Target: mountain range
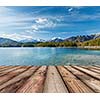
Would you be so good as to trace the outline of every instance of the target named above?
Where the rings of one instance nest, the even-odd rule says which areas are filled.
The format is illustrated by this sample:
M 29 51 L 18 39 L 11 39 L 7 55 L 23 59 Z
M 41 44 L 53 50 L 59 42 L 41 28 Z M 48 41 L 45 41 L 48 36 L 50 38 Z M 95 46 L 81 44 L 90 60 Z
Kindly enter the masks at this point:
M 8 47 L 6 46 L 13 47 L 18 47 L 22 45 L 23 44 L 28 43 L 32 43 L 45 42 L 63 42 L 67 41 L 70 42 L 68 41 L 73 42 L 83 42 L 96 39 L 100 38 L 100 34 L 94 34 L 92 35 L 86 35 L 78 36 L 74 36 L 64 39 L 62 39 L 58 37 L 53 38 L 50 40 L 46 41 L 42 39 L 34 40 L 36 39 L 27 39 L 19 41 L 15 41 L 7 38 L 0 38 L 0 47 Z
M 12 47 L 17 47 L 21 46 L 21 43 L 18 42 L 7 38 L 0 38 L 0 47 L 9 47 L 7 46 Z
M 80 36 L 82 35 L 78 36 L 73 36 L 65 39 L 57 38 L 51 39 L 50 42 L 61 42 L 65 41 L 74 42 L 83 42 L 95 39 L 100 38 L 100 34 L 94 34 L 92 35 L 84 35 Z

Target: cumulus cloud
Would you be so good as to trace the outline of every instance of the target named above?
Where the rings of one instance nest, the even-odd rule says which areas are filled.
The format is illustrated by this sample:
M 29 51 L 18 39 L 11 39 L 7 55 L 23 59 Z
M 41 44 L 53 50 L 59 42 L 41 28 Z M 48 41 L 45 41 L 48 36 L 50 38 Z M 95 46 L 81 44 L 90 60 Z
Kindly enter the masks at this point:
M 46 18 L 39 18 L 34 21 L 37 22 L 32 25 L 32 30 L 34 31 L 38 31 L 45 28 L 51 28 L 56 26 L 56 23 L 52 22 L 54 21 Z
M 86 25 L 85 24 L 81 22 L 84 22 L 93 20 L 94 22 L 97 21 L 99 22 L 100 20 L 100 13 L 97 11 L 94 15 L 94 12 L 92 15 L 88 13 L 80 13 L 82 8 L 83 10 L 84 8 L 85 7 L 72 6 L 70 7 L 66 7 L 66 10 L 64 6 L 64 10 L 66 11 L 62 11 L 57 14 L 57 11 L 55 14 L 55 10 L 52 10 L 56 7 L 51 8 L 47 7 L 39 8 L 37 10 L 37 6 L 34 10 L 34 7 L 28 11 L 25 7 L 25 10 L 21 10 L 24 9 L 20 7 L 20 10 L 18 7 L 18 9 L 11 7 L 0 7 L 0 30 L 1 32 L 0 36 L 3 37 L 9 38 L 17 40 L 17 39 L 20 40 L 22 38 L 30 38 L 32 37 L 28 35 L 32 35 L 34 38 L 36 34 L 37 38 L 39 35 L 39 33 L 41 37 L 43 34 L 47 35 L 49 33 L 55 34 L 55 31 L 57 31 L 57 34 L 61 34 L 64 35 L 63 31 L 70 31 L 76 30 L 76 26 L 82 26 L 82 24 Z M 1 34 L 3 33 L 7 33 L 5 32 L 10 33 L 8 34 Z M 86 29 L 88 27 L 84 27 L 85 30 Z M 24 32 L 23 34 L 19 34 L 22 32 Z M 52 13 L 48 11 L 50 11 L 54 12 Z M 14 34 L 10 34 L 11 33 L 15 33 Z M 95 26 L 94 23 L 93 25 Z M 97 30 L 96 27 L 95 29 Z M 49 8 L 49 10 L 47 9 Z M 88 31 L 87 33 L 89 33 Z M 78 31 L 78 28 L 77 29 Z M 58 33 L 59 32 L 61 33 Z

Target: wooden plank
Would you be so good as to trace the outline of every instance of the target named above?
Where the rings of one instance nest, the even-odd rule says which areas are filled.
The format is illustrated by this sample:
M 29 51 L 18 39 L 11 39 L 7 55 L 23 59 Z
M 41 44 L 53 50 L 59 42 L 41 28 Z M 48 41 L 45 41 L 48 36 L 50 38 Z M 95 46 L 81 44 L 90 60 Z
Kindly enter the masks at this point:
M 94 72 L 84 68 L 76 66 L 71 66 L 85 73 L 86 74 L 90 75 L 90 76 L 95 78 L 99 80 L 100 80 L 100 74 Z
M 50 67 L 44 66 L 40 67 L 30 66 L 10 66 L 8 69 L 8 66 L 1 66 L 0 71 L 0 92 L 3 93 L 16 93 L 14 92 L 21 93 L 42 93 L 40 92 L 49 93 L 64 93 L 68 92 L 77 93 L 83 92 L 81 93 L 94 92 L 99 92 L 100 94 L 100 70 L 98 67 L 94 66 L 80 66 L 82 67 L 76 66 L 56 66 L 48 66 Z
M 100 81 L 95 79 L 95 78 L 92 77 L 74 68 L 70 66 L 65 66 L 65 68 L 73 73 L 77 78 L 83 82 L 95 92 L 100 92 Z
M 100 74 L 100 70 L 99 70 L 93 66 L 79 66 L 86 69 L 87 69 L 96 73 Z
M 66 69 L 64 67 L 58 66 L 60 67 L 57 67 L 60 73 L 61 74 L 64 81 L 69 91 L 69 92 L 74 93 L 87 93 L 90 92 L 88 93 L 93 92 L 91 89 L 78 79 L 70 72 Z
M 43 92 L 46 93 L 64 93 L 68 92 L 68 91 L 62 79 L 61 78 L 61 77 L 58 72 L 55 66 L 49 66 L 48 68 L 47 75 L 45 83 L 44 90 Z
M 22 86 L 24 82 L 26 82 L 27 79 L 40 67 L 32 67 L 22 73 L 15 77 L 14 77 L 8 81 L 1 85 L 0 86 L 0 91 L 3 92 L 1 91 L 6 92 L 10 92 L 15 91 L 19 88 L 17 87 L 21 87 Z M 18 85 L 15 84 L 19 84 L 20 80 L 22 82 L 20 83 L 22 84 Z
M 20 87 L 18 91 L 15 92 L 22 93 L 41 93 L 43 90 L 44 83 L 46 76 L 47 70 L 47 66 L 43 66 L 41 67 L 31 76 L 21 88 Z
M 13 66 L 12 68 L 5 70 L 4 70 L 0 72 L 0 76 L 2 76 L 8 74 L 9 72 L 16 71 L 18 69 L 27 69 L 27 67 L 23 66 L 25 67 L 21 66 Z
M 8 74 L 1 76 L 0 77 L 0 85 L 4 84 L 6 82 L 14 77 L 27 70 L 28 69 L 30 68 L 25 69 L 27 68 L 23 69 L 24 68 L 20 69 L 17 69 L 12 72 L 9 72 Z
M 9 67 L 10 66 L 0 66 L 0 70 L 1 69 Z
M 32 77 L 30 76 L 34 74 L 34 72 L 40 67 L 32 67 L 30 68 L 17 76 L 13 78 L 1 85 L 0 86 L 0 92 L 6 92 L 6 93 L 10 92 L 14 92 L 18 90 L 18 88 L 22 86 L 26 81 L 29 77 Z
M 86 68 L 91 67 L 93 69 L 100 71 L 100 67 L 95 65 L 91 65 L 87 66 L 82 66 L 80 67 L 85 67 Z
M 27 78 L 25 78 L 17 82 L 6 87 L 0 90 L 0 93 L 16 93 L 16 91 L 28 80 L 28 76 Z
M 95 66 L 99 68 L 100 68 L 100 65 L 93 65 Z
M 0 66 L 0 69 L 11 67 L 14 67 L 12 66 Z
M 8 70 L 16 67 L 16 68 L 19 67 L 21 67 L 17 65 L 15 66 L 0 66 L 0 72 Z M 29 67 L 27 66 L 20 66 L 23 67 Z
M 100 71 L 100 66 L 94 66 L 92 65 L 91 67 L 95 68 L 95 69 Z
M 16 66 L 1 66 L 0 68 L 0 72 L 10 69 L 11 69 Z M 2 68 L 1 69 L 1 67 L 2 67 Z

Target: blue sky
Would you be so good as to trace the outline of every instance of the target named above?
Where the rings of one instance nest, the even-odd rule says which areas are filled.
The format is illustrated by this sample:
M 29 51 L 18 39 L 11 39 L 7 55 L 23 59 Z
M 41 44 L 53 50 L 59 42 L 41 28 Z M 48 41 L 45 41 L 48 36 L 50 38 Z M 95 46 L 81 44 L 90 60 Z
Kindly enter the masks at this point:
M 33 7 L 29 6 L 19 6 L 15 7 L 11 6 L 7 7 L 2 6 L 1 8 L 0 6 L 0 37 L 10 38 L 11 39 L 15 40 L 32 39 L 41 39 L 48 40 L 55 37 L 66 38 L 71 36 L 80 35 L 95 34 L 99 34 L 100 32 L 100 7 L 91 7 L 73 6 L 64 6 L 60 7 L 56 6 L 40 6 L 42 7 L 36 6 Z

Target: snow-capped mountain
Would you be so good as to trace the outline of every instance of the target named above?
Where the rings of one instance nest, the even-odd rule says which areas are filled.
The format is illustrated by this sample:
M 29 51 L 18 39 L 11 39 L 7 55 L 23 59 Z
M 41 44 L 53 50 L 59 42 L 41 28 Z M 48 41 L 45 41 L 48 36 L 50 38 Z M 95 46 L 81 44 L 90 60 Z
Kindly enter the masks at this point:
M 64 41 L 62 38 L 58 37 L 54 37 L 50 40 L 48 41 L 53 42 L 60 42 Z
M 100 34 L 95 34 L 94 39 L 100 38 Z
M 26 39 L 19 41 L 22 43 L 33 42 L 35 43 L 38 42 L 45 42 L 45 40 L 41 39 Z

